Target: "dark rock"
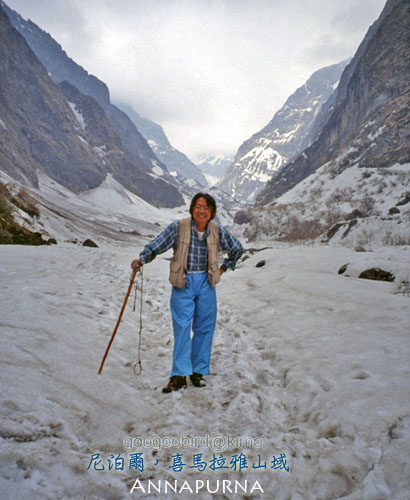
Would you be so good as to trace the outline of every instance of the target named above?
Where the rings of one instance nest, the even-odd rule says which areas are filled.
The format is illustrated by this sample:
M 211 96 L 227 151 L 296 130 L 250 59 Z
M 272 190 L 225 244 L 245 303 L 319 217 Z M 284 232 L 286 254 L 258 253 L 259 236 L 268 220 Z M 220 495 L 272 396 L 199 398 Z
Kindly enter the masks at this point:
M 48 241 L 49 244 L 57 244 L 57 240 L 54 238 L 49 238 Z
M 344 233 L 343 232 L 342 239 L 343 239 L 347 236 L 353 226 L 354 227 L 357 223 L 357 219 L 351 219 L 347 228 Z
M 390 215 L 399 214 L 400 212 L 400 210 L 396 207 L 392 207 L 391 209 L 390 207 L 388 214 Z
M 360 273 L 359 278 L 373 280 L 392 282 L 394 281 L 395 277 L 392 273 L 383 270 L 379 268 L 370 268 Z
M 364 214 L 358 209 L 356 209 L 351 212 L 351 213 L 346 216 L 346 220 L 356 219 L 359 218 L 363 218 L 364 216 Z
M 249 248 L 245 249 L 245 253 L 250 253 L 252 256 L 255 253 L 263 251 L 267 249 L 271 249 L 274 247 L 266 246 L 268 247 L 256 248 Z
M 82 246 L 97 248 L 98 248 L 98 246 L 95 242 L 90 239 L 86 239 L 83 243 Z
M 234 223 L 236 223 L 240 225 L 243 224 L 251 222 L 252 218 L 248 212 L 244 210 L 238 210 L 240 211 L 236 212 L 234 219 Z
M 327 240 L 330 240 L 338 231 L 343 225 L 344 227 L 344 223 L 336 223 L 335 225 L 331 227 L 327 233 Z
M 265 266 L 266 262 L 265 260 L 262 260 L 258 262 L 255 267 L 259 268 Z
M 346 270 L 349 264 L 344 264 L 346 265 L 341 266 L 338 271 L 338 274 L 343 274 Z

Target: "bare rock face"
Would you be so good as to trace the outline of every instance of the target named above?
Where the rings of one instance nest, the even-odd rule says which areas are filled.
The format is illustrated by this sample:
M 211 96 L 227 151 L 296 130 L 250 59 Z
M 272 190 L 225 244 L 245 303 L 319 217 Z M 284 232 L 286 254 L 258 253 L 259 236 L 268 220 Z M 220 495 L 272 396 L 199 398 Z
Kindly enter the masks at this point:
M 26 43 L 23 37 L 10 25 L 7 15 L 0 8 L 0 69 L 2 77 L 0 83 L 0 115 L 3 123 L 0 129 L 0 167 L 11 176 L 23 182 L 27 180 L 35 184 L 37 183 L 36 169 L 44 170 L 54 179 L 62 179 L 65 186 L 75 191 L 97 186 L 105 177 L 104 167 L 85 143 L 80 140 L 75 125 L 75 118 L 59 88 L 49 77 L 45 68 L 38 60 Z M 71 165 L 77 165 L 74 170 Z
M 332 105 L 326 107 L 328 111 L 319 118 L 322 127 L 316 140 L 295 159 L 274 175 L 257 199 L 257 203 L 264 205 L 274 200 L 314 172 L 321 166 L 338 158 L 344 158 L 338 164 L 338 168 L 342 170 L 354 165 L 380 168 L 410 162 L 410 150 L 408 138 L 408 132 L 410 121 L 410 109 L 408 104 L 410 99 L 410 54 L 408 42 L 408 28 L 410 20 L 409 6 L 407 0 L 388 0 L 380 17 L 369 30 L 355 56 L 343 72 L 340 83 L 335 95 L 331 97 Z

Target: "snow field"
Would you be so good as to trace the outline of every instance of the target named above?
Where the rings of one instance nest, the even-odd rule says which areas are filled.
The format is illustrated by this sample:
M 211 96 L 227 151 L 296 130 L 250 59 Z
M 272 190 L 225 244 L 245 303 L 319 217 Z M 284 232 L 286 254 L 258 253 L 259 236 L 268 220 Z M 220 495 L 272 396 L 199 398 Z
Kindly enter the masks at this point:
M 134 497 L 129 492 L 136 477 L 144 484 L 150 479 L 215 480 L 259 480 L 265 494 L 212 494 L 202 491 L 197 498 L 345 499 L 350 500 L 407 499 L 410 486 L 408 478 L 410 437 L 409 340 L 410 298 L 392 294 L 393 284 L 356 279 L 354 271 L 375 265 L 404 275 L 410 267 L 409 247 L 388 248 L 370 253 L 359 253 L 343 248 L 273 245 L 244 261 L 234 273 L 227 271 L 218 287 L 218 318 L 213 348 L 212 371 L 206 388 L 198 389 L 189 384 L 187 390 L 167 395 L 160 393 L 170 374 L 172 345 L 167 254 L 144 267 L 142 374 L 137 377 L 132 370 L 137 356 L 139 312 L 132 312 L 133 293 L 101 375 L 96 374 L 123 302 L 130 273 L 129 263 L 138 253 L 143 243 L 138 240 L 126 246 L 104 244 L 101 248 L 91 249 L 68 244 L 42 248 L 11 246 L 0 246 L 1 304 L 1 360 L 0 488 L 3 498 L 55 498 L 118 499 Z M 243 452 L 248 460 L 248 470 L 197 471 L 189 468 L 194 454 L 202 453 L 207 462 L 218 453 L 207 448 L 142 448 L 124 451 L 124 437 L 211 436 L 216 434 L 263 439 L 262 448 L 239 447 L 222 451 L 229 463 L 231 456 Z M 92 454 L 97 453 L 107 466 L 107 459 L 120 453 L 126 460 L 125 470 L 87 470 Z M 145 471 L 128 470 L 127 461 L 130 452 L 144 452 Z M 270 469 L 270 459 L 284 452 L 290 471 Z M 174 453 L 181 453 L 187 466 L 181 473 L 169 468 Z M 161 499 L 191 498 L 190 493 L 163 493 L 146 496 Z M 338 269 L 348 261 L 352 276 L 337 275 Z M 259 457 L 268 464 L 266 470 L 251 469 Z M 263 268 L 254 268 L 260 259 L 267 260 Z

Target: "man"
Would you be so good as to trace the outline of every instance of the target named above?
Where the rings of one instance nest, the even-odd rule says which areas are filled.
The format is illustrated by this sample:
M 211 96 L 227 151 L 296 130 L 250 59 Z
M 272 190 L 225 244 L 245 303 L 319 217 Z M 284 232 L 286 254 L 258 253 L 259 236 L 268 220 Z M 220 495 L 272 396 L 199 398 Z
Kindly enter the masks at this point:
M 213 335 L 215 330 L 217 310 L 215 286 L 219 281 L 222 274 L 228 269 L 234 270 L 237 262 L 243 254 L 242 244 L 225 228 L 211 220 L 216 216 L 216 204 L 214 198 L 208 194 L 198 193 L 192 199 L 189 210 L 191 218 L 173 222 L 153 240 L 146 245 L 138 258 L 131 262 L 132 269 L 138 269 L 145 263 L 151 262 L 154 258 L 172 247 L 175 253 L 170 265 L 170 281 L 173 285 L 170 303 L 174 335 L 173 363 L 170 380 L 162 392 L 167 393 L 185 388 L 187 384 L 185 377 L 189 375 L 194 386 L 201 387 L 206 385 L 202 375 L 210 374 L 210 361 Z M 220 268 L 218 262 L 219 248 L 228 253 Z M 191 340 L 191 325 L 194 334 Z

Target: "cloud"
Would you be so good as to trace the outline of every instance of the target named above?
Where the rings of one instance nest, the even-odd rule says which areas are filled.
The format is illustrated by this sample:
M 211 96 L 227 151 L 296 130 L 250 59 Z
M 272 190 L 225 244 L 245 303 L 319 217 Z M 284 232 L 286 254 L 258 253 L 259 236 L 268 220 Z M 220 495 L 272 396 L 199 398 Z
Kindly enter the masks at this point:
M 9 0 L 8 4 L 24 17 L 29 17 L 54 37 L 75 61 L 107 83 L 114 100 L 129 103 L 142 115 L 161 124 L 175 147 L 190 155 L 201 153 L 234 154 L 241 143 L 268 123 L 290 94 L 303 84 L 315 70 L 352 56 L 371 23 L 377 18 L 385 0 L 220 0 L 71 0 Z
M 343 9 L 335 14 L 331 21 L 331 29 L 335 30 L 340 36 L 350 37 L 351 36 L 363 38 L 367 29 L 378 18 L 377 11 L 380 13 L 384 4 L 384 1 L 376 2 L 373 0 L 363 0 L 359 2 L 351 0 L 345 2 Z M 369 18 L 369 12 L 375 12 L 375 6 L 377 6 L 376 15 Z M 362 21 L 367 19 L 367 24 Z

